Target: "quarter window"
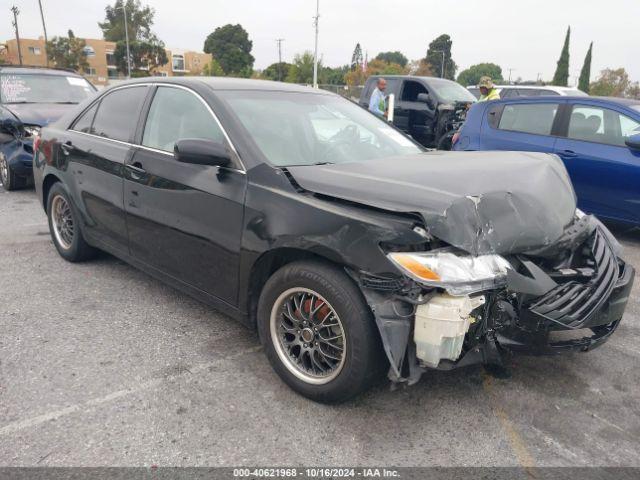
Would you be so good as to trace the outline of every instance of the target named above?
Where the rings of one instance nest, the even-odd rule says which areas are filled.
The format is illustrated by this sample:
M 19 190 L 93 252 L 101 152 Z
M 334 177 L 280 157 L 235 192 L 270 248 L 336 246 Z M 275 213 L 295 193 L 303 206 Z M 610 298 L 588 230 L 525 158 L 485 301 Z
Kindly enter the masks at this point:
M 117 90 L 107 94 L 101 101 L 93 124 L 92 133 L 97 135 L 116 140 L 127 142 L 131 142 L 135 133 L 140 111 L 147 92 L 147 87 L 130 87 Z
M 539 103 L 534 104 L 525 104 L 505 105 L 498 127 L 499 129 L 541 135 L 550 135 L 555 118 L 559 105 L 555 103 Z
M 156 92 L 147 118 L 142 141 L 143 145 L 152 148 L 172 152 L 177 141 L 181 139 L 208 139 L 222 144 L 224 135 L 220 127 L 202 101 L 192 93 L 183 89 L 168 87 L 159 87 Z
M 88 110 L 78 119 L 73 127 L 74 130 L 85 133 L 94 133 L 92 126 L 96 111 L 97 111 L 98 103 L 96 103 Z
M 625 146 L 625 142 L 629 136 L 640 133 L 640 123 L 624 115 L 612 110 L 598 107 L 574 106 L 570 120 L 568 132 L 568 137 L 574 139 L 619 146 Z

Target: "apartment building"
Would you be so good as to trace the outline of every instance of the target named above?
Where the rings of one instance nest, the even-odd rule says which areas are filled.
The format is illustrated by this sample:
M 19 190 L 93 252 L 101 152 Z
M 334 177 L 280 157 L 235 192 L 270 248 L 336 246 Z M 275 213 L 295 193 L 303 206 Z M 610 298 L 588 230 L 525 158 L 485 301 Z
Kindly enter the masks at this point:
M 114 53 L 116 44 L 102 39 L 84 39 L 86 44 L 85 51 L 89 66 L 82 74 L 95 85 L 107 85 L 110 80 L 125 78 L 126 72 L 119 72 L 115 62 Z M 205 66 L 211 61 L 211 55 L 204 53 L 180 49 L 166 49 L 168 59 L 168 63 L 158 68 L 154 75 L 166 76 L 201 75 Z M 24 65 L 47 66 L 44 38 L 35 39 L 20 38 L 20 51 L 22 55 L 22 61 Z M 0 60 L 10 64 L 19 64 L 18 46 L 16 39 L 11 39 L 0 45 Z

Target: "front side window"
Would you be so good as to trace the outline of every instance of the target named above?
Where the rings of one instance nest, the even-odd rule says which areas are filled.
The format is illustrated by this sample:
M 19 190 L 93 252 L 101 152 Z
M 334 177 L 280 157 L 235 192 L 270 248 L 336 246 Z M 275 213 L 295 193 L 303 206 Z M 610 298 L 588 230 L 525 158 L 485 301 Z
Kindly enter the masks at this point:
M 554 103 L 538 103 L 534 104 L 521 104 L 505 105 L 498 127 L 499 129 L 540 135 L 550 135 L 558 108 L 560 104 Z
M 141 108 L 147 92 L 147 87 L 142 86 L 140 87 L 132 87 L 119 89 L 107 94 L 100 102 L 93 124 L 92 133 L 103 137 L 126 142 L 131 142 L 135 132 Z
M 340 97 L 311 93 L 252 91 L 221 91 L 216 94 L 224 101 L 270 164 L 277 166 L 309 165 L 325 163 L 335 163 L 358 162 L 382 158 L 420 153 L 422 148 L 382 120 L 353 103 Z
M 0 77 L 0 102 L 9 104 L 14 103 L 79 103 L 95 93 L 95 89 L 84 78 L 75 76 L 23 73 L 2 73 Z
M 173 152 L 176 141 L 183 139 L 203 139 L 210 140 L 220 143 L 224 142 L 224 135 L 220 127 L 208 109 L 201 100 L 192 93 L 183 89 L 168 87 L 159 87 L 154 96 L 148 115 L 143 136 L 142 145 L 169 152 Z
M 415 81 L 405 81 L 402 94 L 402 101 L 415 102 L 417 101 L 418 94 L 423 93 L 428 93 L 426 88 L 420 83 Z
M 612 110 L 600 107 L 582 106 L 574 106 L 570 119 L 567 138 L 619 146 L 624 146 L 627 139 L 631 136 L 640 133 L 640 123 L 624 115 Z

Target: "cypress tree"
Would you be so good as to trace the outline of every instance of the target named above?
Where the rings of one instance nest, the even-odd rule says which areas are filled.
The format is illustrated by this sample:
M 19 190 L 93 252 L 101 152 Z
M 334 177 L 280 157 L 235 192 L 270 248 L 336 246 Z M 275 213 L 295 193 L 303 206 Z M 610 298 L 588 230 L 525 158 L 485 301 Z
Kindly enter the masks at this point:
M 591 70 L 592 52 L 593 42 L 591 42 L 590 46 L 586 55 L 579 79 L 578 88 L 584 92 L 589 94 L 590 76 Z
M 567 86 L 569 78 L 569 54 L 570 32 L 570 27 L 568 27 L 563 48 L 559 59 L 557 63 L 557 68 L 553 78 L 552 84 L 558 86 Z

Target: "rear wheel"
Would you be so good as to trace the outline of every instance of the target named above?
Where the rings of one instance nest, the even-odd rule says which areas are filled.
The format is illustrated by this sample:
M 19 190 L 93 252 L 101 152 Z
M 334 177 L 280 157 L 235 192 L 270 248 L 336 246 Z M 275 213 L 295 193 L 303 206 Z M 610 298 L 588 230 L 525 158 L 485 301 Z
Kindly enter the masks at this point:
M 47 211 L 50 233 L 54 244 L 60 255 L 65 259 L 71 262 L 80 262 L 91 258 L 95 256 L 96 250 L 87 243 L 82 234 L 79 223 L 79 217 L 64 186 L 58 182 L 53 185 L 49 192 L 47 206 Z
M 22 188 L 26 187 L 26 179 L 18 176 L 14 173 L 7 160 L 5 155 L 0 152 L 0 180 L 5 190 L 10 191 L 16 190 Z
M 295 391 L 313 400 L 329 403 L 344 401 L 364 391 L 383 373 L 386 362 L 377 331 L 370 311 L 358 289 L 345 273 L 330 265 L 313 261 L 291 263 L 278 271 L 269 279 L 262 292 L 258 308 L 258 326 L 261 340 L 271 364 L 280 377 Z

